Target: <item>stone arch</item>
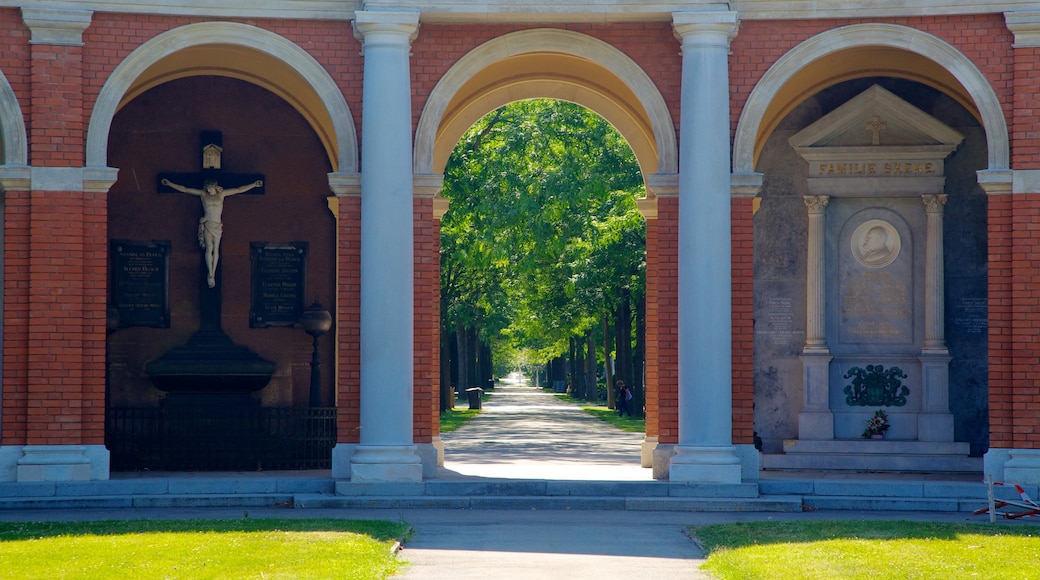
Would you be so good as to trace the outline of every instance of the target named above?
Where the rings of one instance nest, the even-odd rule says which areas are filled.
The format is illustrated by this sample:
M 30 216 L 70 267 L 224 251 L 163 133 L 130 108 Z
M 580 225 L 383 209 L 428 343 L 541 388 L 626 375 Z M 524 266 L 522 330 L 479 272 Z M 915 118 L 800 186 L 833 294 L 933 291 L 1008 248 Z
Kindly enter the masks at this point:
M 26 166 L 28 162 L 26 131 L 21 109 L 12 88 L 4 75 L 0 71 L 0 123 L 4 123 L 0 130 L 0 137 L 2 137 L 2 157 L 0 163 L 5 166 L 14 166 L 19 167 Z
M 534 29 L 512 33 L 484 43 L 463 57 L 451 67 L 433 90 L 420 117 L 415 136 L 413 170 L 416 175 L 441 174 L 454 145 L 467 129 L 482 116 L 502 105 L 526 98 L 548 97 L 574 102 L 594 110 L 617 128 L 633 149 L 644 174 L 675 174 L 678 170 L 678 157 L 674 125 L 666 103 L 649 77 L 636 63 L 615 47 L 585 34 L 555 29 Z
M 281 36 L 253 26 L 227 22 L 206 22 L 184 26 L 159 35 L 134 50 L 113 72 L 101 90 L 93 110 L 87 132 L 86 159 L 88 167 L 106 167 L 108 138 L 114 116 L 123 105 L 150 88 L 176 78 L 199 75 L 227 76 L 247 81 L 271 91 L 292 105 L 304 117 L 319 136 L 328 154 L 333 171 L 344 175 L 358 172 L 358 143 L 352 116 L 342 93 L 326 70 L 303 49 Z
M 986 132 L 989 171 L 1008 170 L 1010 165 L 1008 128 L 997 96 L 981 72 L 967 57 L 945 41 L 917 29 L 891 24 L 871 23 L 848 26 L 824 32 L 802 43 L 784 55 L 766 72 L 750 94 L 739 119 L 734 140 L 733 173 L 740 175 L 753 174 L 759 153 L 780 119 L 807 96 L 802 90 L 813 93 L 838 82 L 862 76 L 879 76 L 876 66 L 866 72 L 857 71 L 859 63 L 886 54 L 898 54 L 901 58 L 899 64 L 880 75 L 901 77 L 931 85 L 959 102 L 979 119 Z

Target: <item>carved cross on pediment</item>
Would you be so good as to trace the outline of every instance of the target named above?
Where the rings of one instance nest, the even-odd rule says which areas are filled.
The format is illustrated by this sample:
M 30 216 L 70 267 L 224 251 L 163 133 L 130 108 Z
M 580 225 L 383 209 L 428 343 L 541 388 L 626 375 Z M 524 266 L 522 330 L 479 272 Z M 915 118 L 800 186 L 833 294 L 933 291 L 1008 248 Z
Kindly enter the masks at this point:
M 872 116 L 871 121 L 865 125 L 865 130 L 872 132 L 872 145 L 880 145 L 880 132 L 887 128 L 887 124 L 881 121 L 879 116 Z

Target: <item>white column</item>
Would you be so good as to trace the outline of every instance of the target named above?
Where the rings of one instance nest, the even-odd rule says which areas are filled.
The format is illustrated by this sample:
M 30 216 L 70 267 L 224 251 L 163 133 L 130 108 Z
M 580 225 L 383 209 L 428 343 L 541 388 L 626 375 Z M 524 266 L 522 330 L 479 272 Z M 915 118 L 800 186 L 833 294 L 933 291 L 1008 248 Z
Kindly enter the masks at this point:
M 944 442 L 953 441 L 954 433 L 953 417 L 949 407 L 949 363 L 951 359 L 945 344 L 944 327 L 944 297 L 943 214 L 947 194 L 922 195 L 927 219 L 925 269 L 925 338 L 920 360 L 922 367 L 922 409 L 918 419 L 918 439 L 922 441 L 933 441 Z
M 680 123 L 678 290 L 679 294 L 678 362 L 679 440 L 669 468 L 670 481 L 740 483 L 741 466 L 732 443 L 732 412 L 730 175 L 728 54 L 730 41 L 737 29 L 737 13 L 728 11 L 707 11 L 673 14 L 674 35 L 681 41 L 683 58 Z
M 421 481 L 423 469 L 413 441 L 413 228 L 411 109 L 409 55 L 411 42 L 418 30 L 418 12 L 358 12 L 355 19 L 355 30 L 362 39 L 364 62 L 362 117 L 360 345 L 361 370 L 360 385 L 360 442 L 351 458 L 351 481 Z
M 926 210 L 927 223 L 925 293 L 926 308 L 925 315 L 925 333 L 924 350 L 946 354 L 947 350 L 944 334 L 944 275 L 943 234 L 944 206 L 947 201 L 948 196 L 944 194 L 921 196 Z
M 806 340 L 801 358 L 803 367 L 803 407 L 799 414 L 798 432 L 800 440 L 831 440 L 834 436 L 833 414 L 829 406 L 829 366 L 832 359 L 826 340 L 825 260 L 826 208 L 829 202 L 829 196 L 804 196 L 804 202 L 808 211 L 806 296 Z

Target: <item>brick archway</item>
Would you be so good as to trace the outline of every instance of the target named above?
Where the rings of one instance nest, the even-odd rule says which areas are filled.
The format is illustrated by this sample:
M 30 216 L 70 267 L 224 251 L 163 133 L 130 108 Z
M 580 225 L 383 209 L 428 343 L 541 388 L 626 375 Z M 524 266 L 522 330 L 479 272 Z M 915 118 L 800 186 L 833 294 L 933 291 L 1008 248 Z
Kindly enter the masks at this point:
M 353 174 L 358 172 L 358 142 L 352 116 L 343 94 L 327 71 L 303 49 L 277 34 L 252 26 L 226 22 L 210 22 L 188 25 L 162 34 L 143 44 L 116 68 L 99 93 L 87 128 L 86 163 L 87 167 L 106 167 L 107 149 L 112 120 L 119 108 L 139 94 L 156 85 L 179 77 L 209 74 L 241 78 L 271 91 L 293 105 L 308 121 L 322 140 L 336 174 Z M 246 50 L 244 57 L 242 51 L 227 51 L 228 46 Z
M 928 81 L 963 104 L 978 117 L 986 131 L 990 171 L 1008 170 L 1010 161 L 1008 128 L 998 97 L 984 75 L 968 57 L 946 42 L 921 30 L 898 25 L 873 23 L 845 27 L 824 32 L 800 44 L 774 63 L 758 82 L 747 99 L 736 128 L 733 151 L 733 174 L 753 175 L 758 154 L 771 129 L 769 117 L 782 117 L 781 112 L 797 103 L 784 102 L 784 94 L 794 89 L 795 79 L 823 65 L 827 67 L 830 81 L 824 81 L 824 86 L 850 78 L 873 75 L 877 71 L 866 71 L 855 75 L 854 64 L 826 61 L 835 54 L 858 49 L 894 49 L 920 61 L 916 64 L 904 63 L 903 72 L 912 72 L 919 81 Z M 938 65 L 929 71 L 921 67 Z M 892 73 L 898 75 L 897 67 Z
M 432 363 L 419 358 L 418 352 L 435 353 L 439 323 L 439 246 L 437 239 L 440 218 L 447 209 L 447 200 L 439 196 L 443 169 L 454 146 L 473 123 L 502 105 L 525 98 L 555 98 L 583 105 L 608 120 L 631 145 L 644 176 L 648 197 L 639 200 L 640 210 L 647 220 L 647 319 L 656 321 L 647 328 L 646 378 L 647 436 L 640 461 L 644 467 L 651 467 L 660 429 L 659 400 L 674 400 L 675 386 L 658 385 L 657 297 L 676 293 L 676 281 L 661 278 L 676 270 L 662 266 L 661 261 L 675 258 L 661 255 L 676 230 L 674 206 L 678 189 L 678 147 L 672 113 L 655 84 L 633 60 L 612 45 L 585 34 L 557 29 L 533 29 L 508 34 L 482 44 L 458 60 L 436 84 L 418 120 L 414 142 L 416 263 L 433 263 L 432 271 L 415 268 L 416 310 L 438 322 L 426 329 L 416 326 L 416 384 L 428 384 L 430 377 L 421 370 Z M 437 445 L 434 420 L 427 424 L 425 393 L 416 392 L 416 443 Z M 658 220 L 658 197 L 667 208 Z M 435 392 L 433 396 L 433 418 L 438 409 Z M 443 450 L 439 448 L 439 462 L 443 462 Z

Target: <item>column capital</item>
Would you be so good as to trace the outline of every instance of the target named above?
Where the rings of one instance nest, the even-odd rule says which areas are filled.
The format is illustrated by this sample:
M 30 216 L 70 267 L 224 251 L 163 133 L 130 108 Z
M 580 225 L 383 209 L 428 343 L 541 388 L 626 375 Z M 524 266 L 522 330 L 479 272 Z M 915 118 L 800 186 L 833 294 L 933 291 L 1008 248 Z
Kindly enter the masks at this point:
M 925 207 L 926 213 L 931 214 L 943 212 L 943 208 L 948 199 L 948 194 L 930 194 L 922 196 L 922 201 Z
M 412 41 L 417 37 L 419 25 L 419 12 L 401 11 L 356 11 L 353 23 L 356 38 L 361 41 L 364 49 L 373 46 L 409 47 Z
M 1011 11 L 1004 14 L 1006 26 L 1014 35 L 1015 40 L 1013 48 L 1040 46 L 1040 11 L 1032 10 L 1025 10 L 1023 11 Z
M 722 46 L 728 49 L 730 41 L 736 36 L 739 25 L 738 13 L 734 11 L 722 10 L 705 10 L 701 11 L 679 12 L 673 13 L 673 31 L 676 38 L 682 43 L 684 48 L 692 46 Z
M 50 8 L 22 8 L 22 19 L 31 32 L 30 44 L 42 44 L 76 46 L 83 46 L 82 33 L 90 25 L 93 12 L 88 10 L 81 10 Z
M 823 214 L 829 202 L 830 197 L 825 195 L 818 196 L 804 196 L 803 200 L 807 208 L 810 215 L 815 214 Z
M 361 191 L 361 177 L 360 173 L 352 173 L 336 172 L 327 174 L 331 191 L 337 197 L 342 197 L 359 196 Z

